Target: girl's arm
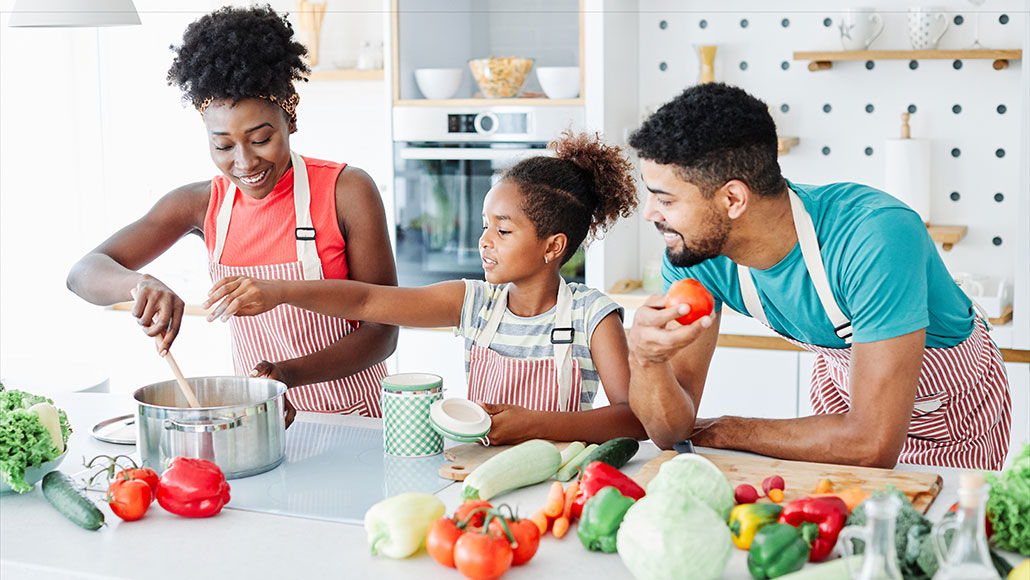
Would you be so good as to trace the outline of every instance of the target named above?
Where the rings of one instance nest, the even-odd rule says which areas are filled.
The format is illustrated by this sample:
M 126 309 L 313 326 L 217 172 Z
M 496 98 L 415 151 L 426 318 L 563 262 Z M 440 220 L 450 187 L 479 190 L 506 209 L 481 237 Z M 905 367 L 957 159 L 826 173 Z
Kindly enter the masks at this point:
M 517 406 L 483 404 L 494 422 L 489 435 L 492 443 L 515 443 L 536 438 L 565 441 L 603 442 L 616 437 L 646 438 L 646 431 L 629 407 L 628 400 L 629 368 L 626 335 L 617 313 L 611 312 L 599 323 L 591 338 L 591 354 L 611 405 L 591 410 L 567 413 L 539 411 L 531 411 Z

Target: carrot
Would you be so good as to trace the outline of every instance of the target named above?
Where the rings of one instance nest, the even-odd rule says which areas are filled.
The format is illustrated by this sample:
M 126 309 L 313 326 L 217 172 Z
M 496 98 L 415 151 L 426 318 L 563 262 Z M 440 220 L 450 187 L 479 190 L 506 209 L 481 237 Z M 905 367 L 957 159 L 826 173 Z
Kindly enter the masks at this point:
M 784 498 L 784 494 L 783 490 L 773 488 L 768 491 L 767 496 L 772 502 L 778 503 L 782 502 Z
M 546 533 L 549 527 L 550 522 L 548 517 L 543 509 L 542 509 L 531 516 L 530 520 L 534 522 L 539 529 L 542 537 Z
M 810 494 L 810 497 L 830 497 L 828 496 L 838 497 L 844 501 L 848 508 L 849 512 L 859 505 L 863 501 L 870 496 L 870 493 L 864 491 L 858 487 L 853 487 L 839 492 L 831 493 L 826 493 Z
M 834 488 L 833 482 L 830 479 L 824 478 L 820 479 L 813 493 L 817 494 L 828 493 L 832 493 Z
M 562 538 L 568 530 L 571 523 L 571 514 L 572 506 L 579 492 L 579 483 L 574 481 L 568 487 L 565 491 L 563 514 L 555 520 L 553 525 L 552 532 L 557 538 Z
M 564 507 L 565 495 L 561 482 L 555 481 L 553 483 L 543 510 L 544 514 L 551 517 L 556 517 L 561 515 Z

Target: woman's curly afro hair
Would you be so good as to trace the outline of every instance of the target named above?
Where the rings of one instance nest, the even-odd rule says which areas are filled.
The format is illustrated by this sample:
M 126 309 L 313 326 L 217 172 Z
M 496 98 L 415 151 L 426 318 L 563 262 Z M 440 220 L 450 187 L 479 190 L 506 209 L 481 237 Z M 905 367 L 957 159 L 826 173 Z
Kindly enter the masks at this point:
M 294 32 L 289 21 L 267 5 L 242 8 L 226 6 L 202 17 L 185 28 L 182 45 L 170 47 L 176 54 L 167 77 L 169 85 L 177 85 L 184 93 L 183 99 L 198 108 L 206 99 L 227 99 L 235 103 L 245 98 L 274 96 L 280 99 L 287 99 L 295 92 L 293 80 L 305 80 L 310 69 L 301 58 L 307 54 L 307 49 L 293 38 Z
M 503 179 L 517 185 L 523 195 L 522 209 L 535 227 L 538 237 L 542 238 L 562 232 L 568 237 L 567 249 L 562 258 L 562 264 L 569 260 L 588 236 L 593 238 L 613 225 L 618 218 L 631 216 L 638 203 L 632 165 L 623 155 L 619 147 L 605 144 L 596 134 L 592 137 L 584 133 L 574 134 L 568 130 L 562 134 L 562 138 L 549 144 L 556 155 L 531 157 L 516 164 L 503 173 Z
M 735 179 L 742 181 L 759 194 L 773 196 L 783 193 L 786 187 L 778 162 L 778 141 L 775 124 L 765 104 L 740 88 L 718 83 L 709 83 L 690 87 L 649 117 L 630 137 L 629 144 L 636 149 L 640 157 L 663 165 L 674 164 L 681 178 L 698 186 L 704 195 L 709 196 L 726 182 Z

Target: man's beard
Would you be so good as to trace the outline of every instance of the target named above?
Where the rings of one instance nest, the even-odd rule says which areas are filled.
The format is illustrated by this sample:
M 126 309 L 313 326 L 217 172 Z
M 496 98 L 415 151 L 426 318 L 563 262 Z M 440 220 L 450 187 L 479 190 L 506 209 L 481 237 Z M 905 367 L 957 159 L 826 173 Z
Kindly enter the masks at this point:
M 676 251 L 671 247 L 666 247 L 666 253 L 672 266 L 682 268 L 691 267 L 721 254 L 729 233 L 729 225 L 728 220 L 719 219 L 718 216 L 713 215 L 713 224 L 707 236 L 695 243 L 693 247 L 688 246 L 681 235 L 682 248 Z M 663 229 L 659 227 L 659 231 L 678 233 L 670 229 Z

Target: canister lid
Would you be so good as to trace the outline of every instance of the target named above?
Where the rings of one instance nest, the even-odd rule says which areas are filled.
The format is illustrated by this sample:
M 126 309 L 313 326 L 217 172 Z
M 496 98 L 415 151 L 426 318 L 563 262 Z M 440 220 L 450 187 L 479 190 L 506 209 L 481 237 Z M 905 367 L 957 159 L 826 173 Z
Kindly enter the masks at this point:
M 489 416 L 479 405 L 466 399 L 456 398 L 448 398 L 434 402 L 430 408 L 430 422 L 432 427 L 444 437 L 461 442 L 474 442 L 487 435 L 491 427 L 492 422 Z
M 381 382 L 384 390 L 391 392 L 410 392 L 442 390 L 442 378 L 438 375 L 426 373 L 401 373 L 384 377 Z

